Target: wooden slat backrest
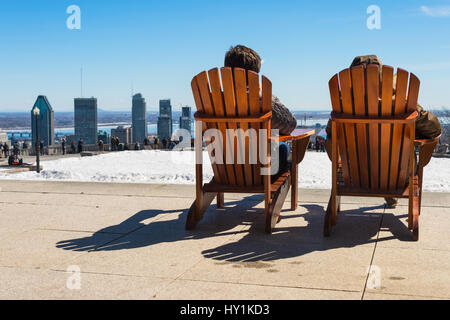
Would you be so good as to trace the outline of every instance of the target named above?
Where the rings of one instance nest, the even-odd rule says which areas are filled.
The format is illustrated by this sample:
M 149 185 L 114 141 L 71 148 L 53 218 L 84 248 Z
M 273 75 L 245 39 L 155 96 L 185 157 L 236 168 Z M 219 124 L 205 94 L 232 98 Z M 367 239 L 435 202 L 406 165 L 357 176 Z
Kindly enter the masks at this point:
M 330 93 L 333 111 L 351 116 L 367 116 L 373 118 L 367 123 L 357 123 L 350 120 L 336 124 L 338 150 L 343 172 L 345 186 L 350 188 L 376 192 L 382 191 L 397 192 L 405 187 L 408 181 L 408 171 L 411 154 L 411 135 L 410 128 L 402 123 L 389 124 L 381 123 L 380 117 L 404 115 L 416 109 L 420 83 L 416 76 L 411 74 L 408 87 L 409 73 L 399 68 L 397 74 L 397 81 L 394 85 L 394 69 L 389 66 L 383 66 L 381 71 L 379 65 L 368 65 L 367 68 L 360 66 L 344 70 L 332 77 L 329 83 Z
M 351 180 L 352 185 L 358 188 L 360 187 L 359 170 L 359 165 L 357 157 L 356 139 L 355 132 L 355 124 L 344 124 L 344 130 L 345 144 L 348 149 L 348 159 L 349 173 Z M 342 99 L 342 112 L 346 114 L 352 115 L 356 114 L 354 112 L 353 102 L 351 74 L 350 69 L 345 69 L 339 73 L 341 95 Z
M 213 99 L 213 103 L 215 111 L 215 115 L 221 117 L 225 116 L 225 106 L 221 86 L 219 71 L 216 67 L 215 69 L 212 69 L 208 72 L 212 95 Z M 224 164 L 217 165 L 220 167 L 225 165 L 225 168 L 227 179 L 221 182 L 236 185 L 236 181 L 234 169 L 232 165 L 227 165 L 224 161 Z M 221 133 L 221 142 L 223 150 L 225 151 L 226 139 L 226 132 L 227 128 L 226 124 L 222 123 L 218 123 L 218 128 Z M 223 154 L 223 158 L 224 160 L 227 154 Z
M 346 185 L 350 185 L 350 178 L 348 164 L 348 150 L 345 137 L 344 126 L 342 123 L 336 123 L 336 130 L 340 139 L 337 140 L 339 155 L 342 164 L 342 168 L 343 178 Z M 330 95 L 332 104 L 332 108 L 334 112 L 342 113 L 341 95 L 339 85 L 339 78 L 337 74 L 333 76 L 329 82 Z
M 379 116 L 380 110 L 380 90 L 379 65 L 368 65 L 366 70 L 367 84 L 367 96 L 368 116 Z M 371 190 L 375 191 L 379 189 L 379 163 L 380 158 L 379 155 L 380 151 L 379 136 L 378 137 L 379 130 L 379 126 L 378 122 L 373 124 L 369 124 L 369 142 L 370 162 L 369 160 L 370 168 Z
M 221 68 L 219 73 L 218 67 L 199 74 L 192 80 L 192 87 L 194 98 L 198 111 L 206 115 L 235 118 L 240 117 L 257 116 L 271 111 L 271 82 L 263 76 L 262 81 L 262 86 L 260 90 L 259 74 L 239 68 Z M 221 133 L 222 140 L 218 143 L 222 148 L 220 153 L 210 154 L 211 161 L 219 154 L 223 154 L 223 164 L 212 163 L 215 181 L 221 184 L 245 187 L 246 186 L 261 186 L 263 182 L 260 170 L 262 165 L 259 156 L 259 144 L 260 130 L 270 126 L 270 119 L 263 123 L 244 121 L 222 121 L 215 123 L 203 122 L 203 133 L 208 129 L 218 129 Z M 232 129 L 237 135 L 230 134 Z
M 359 162 L 359 169 L 361 181 L 361 186 L 366 189 L 370 188 L 369 187 L 369 172 L 367 169 L 369 166 L 369 154 L 367 148 L 367 125 L 363 124 L 356 124 L 357 136 L 358 150 L 357 154 Z M 365 74 L 363 66 L 359 66 L 351 70 L 352 76 L 353 94 L 355 111 L 355 115 L 360 116 L 367 116 L 366 107 L 366 103 Z
M 381 138 L 380 142 L 381 146 L 388 146 L 390 147 L 381 148 L 380 153 L 380 190 L 387 190 L 389 186 L 390 159 L 391 151 L 391 134 L 393 125 L 389 124 L 381 124 Z M 389 66 L 383 66 L 382 74 L 381 95 L 381 116 L 388 116 L 392 115 L 393 103 L 392 96 L 393 98 L 393 79 L 394 69 Z
M 408 171 L 406 170 L 409 166 L 411 145 L 412 140 L 416 137 L 414 131 L 412 137 L 409 129 L 403 124 L 404 139 L 403 137 L 400 166 L 403 170 L 400 170 L 397 184 L 397 188 L 401 188 L 408 184 Z M 406 103 L 406 112 L 410 112 L 416 110 L 417 106 L 418 98 L 420 83 L 419 79 L 413 74 L 411 74 L 408 89 L 408 97 Z
M 201 107 L 202 112 L 208 115 L 216 115 L 216 107 L 213 103 L 212 96 L 206 72 L 202 72 L 197 76 L 195 80 L 197 84 L 200 93 L 201 103 Z M 223 165 L 217 164 L 214 162 L 212 165 L 214 176 L 217 182 L 222 183 L 227 181 L 226 174 Z M 214 123 L 207 123 L 205 129 L 218 129 L 218 124 Z M 216 154 L 210 154 L 211 160 Z
M 249 71 L 247 74 L 248 75 L 249 105 L 249 114 L 258 114 L 262 113 L 260 99 L 260 92 L 259 77 L 257 73 Z M 259 153 L 259 148 L 258 139 L 255 141 L 251 141 L 251 149 L 250 155 L 252 156 L 251 163 L 257 163 L 253 167 L 253 181 L 254 185 L 262 185 L 262 181 L 260 172 L 261 168 L 260 162 L 257 160 Z M 261 129 L 261 124 L 257 123 L 254 123 L 249 126 L 257 132 Z M 256 151 L 256 159 L 252 159 Z

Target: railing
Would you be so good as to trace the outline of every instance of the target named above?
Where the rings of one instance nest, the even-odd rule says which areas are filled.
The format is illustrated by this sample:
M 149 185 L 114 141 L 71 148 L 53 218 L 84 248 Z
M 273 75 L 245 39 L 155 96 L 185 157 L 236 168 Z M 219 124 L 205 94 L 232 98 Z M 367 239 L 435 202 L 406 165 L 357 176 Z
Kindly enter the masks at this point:
M 111 148 L 111 144 L 103 144 L 103 150 L 100 150 L 99 144 L 88 144 L 83 146 L 82 152 L 88 151 L 97 152 L 108 152 L 113 151 Z M 45 155 L 63 155 L 62 145 L 53 145 L 51 146 L 44 146 L 42 153 Z M 21 150 L 21 155 L 26 156 L 34 156 L 36 155 L 34 148 Z M 118 150 L 122 150 L 135 151 L 135 143 L 131 144 L 122 144 L 123 147 Z M 77 146 L 73 152 L 70 145 L 65 147 L 65 153 L 68 154 L 78 153 Z M 153 144 L 145 146 L 144 144 L 139 144 L 141 150 L 150 150 L 155 149 Z

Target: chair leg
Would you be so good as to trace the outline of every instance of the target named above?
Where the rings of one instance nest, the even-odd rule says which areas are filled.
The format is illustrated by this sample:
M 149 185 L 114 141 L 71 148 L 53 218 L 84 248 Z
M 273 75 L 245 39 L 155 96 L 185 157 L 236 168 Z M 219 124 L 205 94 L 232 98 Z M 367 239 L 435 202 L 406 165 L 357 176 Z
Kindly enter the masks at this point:
M 414 241 L 418 241 L 419 239 L 419 226 L 420 206 L 420 195 L 417 191 L 415 194 L 413 198 L 412 205 L 412 236 Z
M 286 199 L 289 189 L 290 184 L 287 178 L 281 187 L 278 190 L 274 195 L 272 199 L 268 208 L 268 214 L 266 215 L 265 228 L 266 233 L 271 234 L 279 220 L 281 210 L 284 203 Z
M 332 194 L 330 197 L 325 216 L 324 221 L 324 234 L 325 238 L 330 236 L 332 227 L 336 225 L 337 223 L 337 214 L 340 209 L 340 196 L 337 196 Z
M 202 192 L 200 198 L 195 200 L 191 206 L 188 212 L 186 223 L 186 230 L 191 230 L 195 228 L 197 224 L 203 217 L 204 212 L 206 211 L 216 196 L 216 193 L 208 193 Z
M 224 208 L 224 193 L 217 193 L 217 208 Z
M 418 241 L 419 239 L 419 215 L 418 215 L 414 217 L 412 233 L 412 237 L 414 241 Z
M 292 170 L 290 179 L 291 181 L 291 210 L 294 211 L 298 208 L 298 165 L 292 165 Z

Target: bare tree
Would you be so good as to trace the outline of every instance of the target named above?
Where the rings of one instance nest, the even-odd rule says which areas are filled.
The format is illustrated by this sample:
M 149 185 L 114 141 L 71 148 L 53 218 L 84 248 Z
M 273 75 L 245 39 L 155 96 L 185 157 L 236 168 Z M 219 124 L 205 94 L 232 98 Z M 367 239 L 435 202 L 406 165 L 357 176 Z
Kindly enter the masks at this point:
M 442 127 L 442 134 L 441 143 L 444 144 L 450 144 L 450 110 L 444 107 L 440 119 Z

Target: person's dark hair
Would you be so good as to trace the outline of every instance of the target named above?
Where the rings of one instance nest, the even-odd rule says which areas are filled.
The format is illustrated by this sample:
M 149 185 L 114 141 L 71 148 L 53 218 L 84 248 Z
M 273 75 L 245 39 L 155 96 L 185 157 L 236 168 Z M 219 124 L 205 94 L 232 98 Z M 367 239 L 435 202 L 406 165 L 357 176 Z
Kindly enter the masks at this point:
M 241 68 L 259 73 L 261 68 L 261 59 L 257 52 L 249 48 L 242 45 L 238 45 L 230 48 L 226 53 L 224 65 L 226 67 L 237 68 Z
M 379 66 L 380 66 L 380 70 L 383 65 L 380 59 L 375 55 L 366 55 L 364 56 L 359 56 L 355 57 L 350 67 L 351 68 L 362 65 L 363 65 L 365 69 L 370 64 L 375 64 Z

